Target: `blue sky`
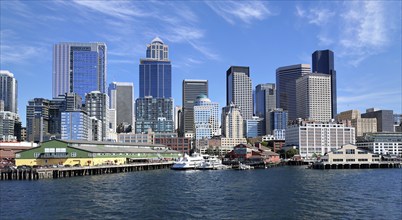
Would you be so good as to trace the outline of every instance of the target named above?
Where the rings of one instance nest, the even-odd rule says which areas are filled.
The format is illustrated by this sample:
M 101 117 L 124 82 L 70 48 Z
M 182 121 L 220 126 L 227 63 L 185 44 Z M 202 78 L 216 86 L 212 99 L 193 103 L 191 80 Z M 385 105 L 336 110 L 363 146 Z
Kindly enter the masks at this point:
M 139 59 L 145 57 L 146 46 L 155 36 L 159 36 L 169 47 L 172 62 L 173 94 L 176 105 L 181 105 L 181 83 L 183 79 L 209 79 L 211 101 L 220 102 L 221 108 L 225 103 L 225 72 L 232 65 L 249 65 L 254 88 L 259 83 L 275 82 L 275 71 L 278 67 L 302 63 L 311 64 L 311 55 L 315 50 L 330 49 L 334 51 L 338 86 L 338 111 L 357 109 L 364 112 L 366 108 L 374 107 L 384 109 L 391 109 L 398 113 L 402 113 L 401 32 L 401 1 L 368 1 L 356 2 L 326 1 L 322 2 L 310 1 L 296 2 L 260 1 L 135 1 L 1 1 L 0 69 L 12 71 L 19 82 L 18 107 L 24 126 L 27 101 L 36 97 L 51 98 L 52 48 L 54 43 L 65 42 L 105 42 L 108 47 L 107 81 L 135 82 L 135 97 L 138 97 L 138 69 Z

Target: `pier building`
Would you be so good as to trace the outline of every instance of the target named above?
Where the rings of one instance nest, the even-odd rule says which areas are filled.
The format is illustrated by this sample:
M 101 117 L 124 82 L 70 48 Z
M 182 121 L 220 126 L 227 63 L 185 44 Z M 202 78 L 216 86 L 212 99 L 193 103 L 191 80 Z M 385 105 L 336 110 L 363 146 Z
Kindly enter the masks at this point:
M 156 144 L 131 143 L 102 142 L 67 140 L 50 140 L 52 141 L 43 142 L 40 146 L 30 149 L 22 151 L 16 154 L 16 166 L 25 165 L 32 166 L 59 165 L 63 166 L 67 165 L 74 166 L 94 166 L 112 164 L 126 164 L 137 161 L 162 160 L 173 160 L 178 158 L 182 155 L 177 151 L 171 150 L 164 145 Z

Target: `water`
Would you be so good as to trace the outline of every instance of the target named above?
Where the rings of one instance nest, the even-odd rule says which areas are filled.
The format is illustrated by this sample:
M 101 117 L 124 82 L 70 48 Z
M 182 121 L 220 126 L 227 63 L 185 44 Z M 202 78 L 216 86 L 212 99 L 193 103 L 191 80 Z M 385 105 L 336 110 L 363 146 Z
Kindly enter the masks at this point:
M 159 170 L 96 176 L 78 177 L 54 180 L 0 182 L 0 219 L 172 219 L 388 219 L 402 219 L 402 169 L 347 170 L 309 170 L 302 167 L 281 167 L 263 170 L 236 171 L 232 170 L 214 171 L 185 171 Z

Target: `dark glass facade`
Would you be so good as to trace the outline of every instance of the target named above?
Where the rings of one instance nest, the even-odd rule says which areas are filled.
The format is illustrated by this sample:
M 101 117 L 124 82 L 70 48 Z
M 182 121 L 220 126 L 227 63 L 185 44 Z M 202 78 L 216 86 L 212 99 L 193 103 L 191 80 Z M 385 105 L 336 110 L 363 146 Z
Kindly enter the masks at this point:
M 171 69 L 171 65 L 170 61 L 141 60 L 139 68 L 139 96 L 140 98 L 148 96 L 151 96 L 155 98 L 171 98 L 171 88 L 172 82 Z
M 334 119 L 337 114 L 337 99 L 336 78 L 336 72 L 334 66 L 334 53 L 330 50 L 316 50 L 312 55 L 312 72 L 328 74 L 331 75 L 331 92 L 332 106 L 331 104 L 332 112 L 332 118 Z
M 135 133 L 143 133 L 147 132 L 148 128 L 150 128 L 155 132 L 174 132 L 173 113 L 173 99 L 169 98 L 155 98 L 147 97 L 145 98 L 138 98 L 135 103 L 136 109 Z

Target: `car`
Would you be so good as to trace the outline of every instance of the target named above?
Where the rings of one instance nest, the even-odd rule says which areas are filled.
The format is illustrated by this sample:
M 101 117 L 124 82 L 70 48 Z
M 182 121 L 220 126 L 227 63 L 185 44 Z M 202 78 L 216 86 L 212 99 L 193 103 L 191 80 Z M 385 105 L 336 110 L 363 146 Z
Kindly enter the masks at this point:
M 67 164 L 63 166 L 65 167 L 68 168 L 66 167 L 71 167 L 71 165 Z

